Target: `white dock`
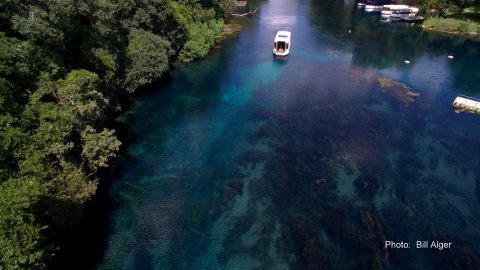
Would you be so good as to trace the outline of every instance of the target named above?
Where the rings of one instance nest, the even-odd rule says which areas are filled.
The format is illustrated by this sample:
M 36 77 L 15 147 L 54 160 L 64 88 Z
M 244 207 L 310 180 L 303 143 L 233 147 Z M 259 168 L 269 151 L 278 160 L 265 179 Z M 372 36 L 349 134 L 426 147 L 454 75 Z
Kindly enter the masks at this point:
M 480 100 L 477 99 L 464 96 L 457 96 L 453 103 L 453 105 L 455 108 L 457 112 L 461 112 L 465 111 L 473 113 L 480 114 Z

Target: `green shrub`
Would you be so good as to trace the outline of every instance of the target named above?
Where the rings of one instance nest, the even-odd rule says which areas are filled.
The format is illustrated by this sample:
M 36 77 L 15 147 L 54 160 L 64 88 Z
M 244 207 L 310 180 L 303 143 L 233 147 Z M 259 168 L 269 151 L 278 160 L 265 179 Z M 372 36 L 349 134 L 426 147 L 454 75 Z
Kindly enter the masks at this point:
M 189 35 L 189 40 L 185 44 L 180 52 L 179 56 L 179 60 L 183 62 L 190 62 L 197 59 L 201 58 L 207 55 L 209 51 L 215 44 L 215 40 L 221 29 L 223 24 L 220 22 L 216 22 L 208 24 L 206 23 L 194 24 L 190 26 Z

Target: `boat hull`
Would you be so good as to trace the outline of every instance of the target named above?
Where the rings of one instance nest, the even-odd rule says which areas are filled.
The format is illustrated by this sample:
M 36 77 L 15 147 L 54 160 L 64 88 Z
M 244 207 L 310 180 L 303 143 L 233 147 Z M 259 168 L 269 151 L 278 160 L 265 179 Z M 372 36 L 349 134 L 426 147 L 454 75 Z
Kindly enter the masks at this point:
M 423 22 L 425 19 L 425 17 L 421 16 L 409 16 L 411 17 L 402 18 L 401 20 L 405 22 L 418 23 Z
M 387 18 L 391 16 L 392 12 L 392 11 L 389 10 L 389 11 L 382 10 L 381 12 L 381 16 Z
M 405 20 L 413 16 L 415 16 L 409 13 L 407 14 L 393 14 L 389 17 L 392 19 L 401 20 Z

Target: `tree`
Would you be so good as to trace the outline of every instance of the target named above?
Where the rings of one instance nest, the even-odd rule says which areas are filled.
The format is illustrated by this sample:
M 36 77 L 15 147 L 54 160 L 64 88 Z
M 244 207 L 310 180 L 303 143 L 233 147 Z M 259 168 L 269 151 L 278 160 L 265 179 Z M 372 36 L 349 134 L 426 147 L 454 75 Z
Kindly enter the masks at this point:
M 220 9 L 225 17 L 226 17 L 233 13 L 235 10 L 236 9 L 235 0 L 220 0 L 219 3 L 219 5 Z
M 99 71 L 101 75 L 102 74 L 105 81 L 114 83 L 113 79 L 117 75 L 118 67 L 118 61 L 117 56 L 112 53 L 106 49 L 102 48 L 93 48 L 92 51 L 92 61 L 95 69 Z
M 121 144 L 118 140 L 115 135 L 115 131 L 106 129 L 100 132 L 98 132 L 88 125 L 83 132 L 82 130 L 81 137 L 83 145 L 82 156 L 89 166 L 92 171 L 97 171 L 98 168 L 108 166 L 108 162 L 111 158 L 115 157 L 118 151 Z
M 25 179 L 12 179 L 0 184 L 0 268 L 9 269 L 40 269 L 45 268 L 43 261 L 47 251 L 42 246 L 44 240 L 42 234 L 44 227 L 37 223 L 35 216 L 35 209 L 40 199 L 41 189 L 39 183 L 32 179 L 27 178 Z
M 475 0 L 450 0 L 450 5 L 454 7 L 459 7 L 457 8 L 459 13 L 463 12 L 464 7 L 465 8 L 474 6 L 475 2 Z
M 64 228 L 76 222 L 81 216 L 84 205 L 95 193 L 98 184 L 98 180 L 85 174 L 81 167 L 69 162 L 64 162 L 55 175 L 52 175 L 50 179 L 44 183 L 45 189 L 45 195 L 42 201 L 42 210 L 45 214 L 45 218 L 50 221 L 51 226 L 55 229 Z
M 28 90 L 33 90 L 36 79 L 42 67 L 48 66 L 47 61 L 44 60 L 45 56 L 40 48 L 37 47 L 29 41 L 22 41 L 16 38 L 7 37 L 4 32 L 0 32 L 0 76 L 2 86 L 1 95 L 5 98 L 7 96 L 18 103 L 25 100 L 20 100 L 26 97 Z M 7 90 L 10 92 L 7 94 Z
M 172 58 L 181 54 L 183 60 L 190 61 L 206 55 L 214 43 L 222 24 L 220 10 L 226 10 L 233 0 L 178 0 L 178 6 L 171 0 L 101 0 L 97 1 L 83 0 L 2 0 L 0 4 L 0 269 L 43 269 L 59 243 L 57 237 L 81 216 L 83 205 L 96 193 L 98 169 L 105 167 L 117 155 L 120 145 L 114 131 L 105 128 L 107 112 L 112 111 L 120 96 L 127 94 L 158 80 L 167 72 Z
M 215 21 L 211 21 L 208 23 L 194 24 L 189 27 L 189 39 L 184 45 L 179 55 L 179 60 L 185 62 L 190 62 L 201 58 L 206 56 L 210 50 L 215 44 L 216 38 L 222 27 L 222 23 Z
M 4 114 L 9 113 L 15 110 L 16 104 L 13 97 L 14 96 L 11 85 L 8 81 L 3 78 L 0 77 L 0 114 Z
M 17 149 L 24 139 L 25 134 L 23 132 L 18 126 L 18 122 L 16 118 L 8 114 L 0 115 L 0 183 L 14 176 L 16 168 L 16 161 L 13 154 L 16 148 Z
M 125 83 L 125 89 L 131 94 L 141 87 L 143 87 L 157 80 L 159 80 L 168 69 L 169 62 L 173 52 L 168 41 L 159 36 L 147 31 L 135 29 L 132 29 L 129 35 L 129 44 L 127 50 L 128 63 L 126 68 Z
M 92 33 L 86 29 L 90 26 L 86 23 L 89 11 L 89 7 L 86 0 L 40 0 L 38 1 L 29 1 L 25 4 L 12 16 L 12 24 L 14 30 L 38 44 L 60 51 L 67 49 L 70 51 L 77 51 L 79 47 L 78 41 L 90 42 L 88 36 Z
M 56 92 L 53 93 L 57 99 L 59 105 L 65 109 L 71 111 L 71 115 L 79 128 L 81 129 L 85 124 L 92 124 L 102 118 L 105 109 L 108 103 L 108 99 L 104 97 L 103 93 L 98 90 L 100 81 L 98 75 L 92 72 L 85 70 L 74 70 L 69 73 L 65 79 L 59 80 L 56 84 Z
M 18 174 L 25 177 L 33 177 L 41 181 L 47 181 L 57 174 L 61 168 L 61 164 L 65 162 L 75 145 L 71 140 L 71 136 L 75 126 L 73 122 L 74 118 L 69 111 L 63 109 L 54 103 L 37 102 L 29 106 L 26 110 L 26 114 L 30 114 L 34 121 L 31 125 L 36 127 L 30 133 L 15 154 L 18 160 L 19 169 Z

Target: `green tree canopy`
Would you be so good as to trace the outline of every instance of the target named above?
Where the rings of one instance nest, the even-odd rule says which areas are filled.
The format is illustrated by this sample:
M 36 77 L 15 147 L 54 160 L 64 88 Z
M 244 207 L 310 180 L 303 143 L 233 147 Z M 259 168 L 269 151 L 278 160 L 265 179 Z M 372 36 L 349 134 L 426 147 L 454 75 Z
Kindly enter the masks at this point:
M 43 241 L 41 232 L 44 228 L 37 223 L 34 212 L 40 199 L 41 191 L 39 183 L 29 177 L 25 179 L 12 179 L 0 184 L 0 265 L 7 265 L 9 269 L 41 269 L 45 267 L 41 260 L 46 256 L 45 251 L 39 248 Z
M 99 89 L 100 80 L 97 74 L 84 70 L 73 70 L 68 74 L 66 78 L 57 82 L 56 87 L 56 92 L 52 93 L 56 96 L 58 102 L 64 109 L 69 110 L 73 119 L 79 127 L 83 127 L 86 123 L 94 123 L 104 116 L 104 112 L 108 102 L 108 100 Z
M 85 204 L 95 193 L 98 182 L 98 172 L 107 166 L 119 151 L 120 143 L 113 130 L 106 129 L 108 116 L 119 109 L 119 101 L 129 94 L 162 78 L 178 55 L 182 61 L 191 61 L 207 54 L 221 28 L 222 12 L 232 0 L 171 0 L 98 0 L 47 0 L 29 1 L 3 0 L 0 4 L 0 269 L 41 269 L 46 267 L 52 258 L 52 252 L 59 244 L 59 235 L 80 217 Z
M 195 4 L 187 4 L 185 3 L 172 1 L 171 5 L 174 11 L 174 15 L 179 22 L 187 31 L 187 40 L 179 54 L 179 60 L 185 62 L 190 62 L 200 58 L 206 56 L 209 51 L 215 44 L 216 39 L 223 26 L 223 20 L 217 17 L 214 9 L 204 9 Z
M 125 83 L 125 88 L 128 92 L 133 93 L 139 88 L 147 85 L 161 78 L 168 69 L 169 62 L 173 52 L 168 41 L 161 37 L 150 32 L 136 29 L 132 29 L 129 35 L 129 44 L 127 50 L 128 62 L 126 70 Z
M 83 141 L 82 157 L 87 161 L 89 166 L 92 171 L 96 171 L 100 167 L 108 167 L 108 162 L 111 158 L 116 156 L 116 154 L 119 150 L 121 144 L 118 140 L 115 135 L 115 131 L 106 129 L 100 132 L 98 132 L 88 125 L 81 133 L 82 143 Z

